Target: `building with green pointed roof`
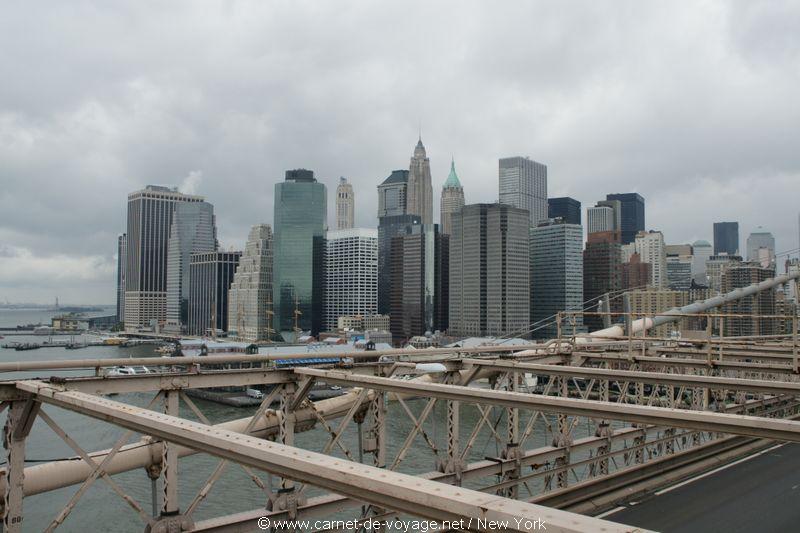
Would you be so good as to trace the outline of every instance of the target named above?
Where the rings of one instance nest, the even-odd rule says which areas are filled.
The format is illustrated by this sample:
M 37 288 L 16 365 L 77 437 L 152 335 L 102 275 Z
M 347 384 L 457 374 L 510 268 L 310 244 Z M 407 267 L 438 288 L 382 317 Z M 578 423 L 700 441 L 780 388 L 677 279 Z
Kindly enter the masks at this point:
M 441 196 L 440 213 L 441 231 L 443 234 L 450 235 L 452 230 L 452 214 L 461 210 L 465 203 L 463 188 L 457 175 L 454 164 L 454 160 L 451 160 L 451 167 L 450 172 L 443 186 Z

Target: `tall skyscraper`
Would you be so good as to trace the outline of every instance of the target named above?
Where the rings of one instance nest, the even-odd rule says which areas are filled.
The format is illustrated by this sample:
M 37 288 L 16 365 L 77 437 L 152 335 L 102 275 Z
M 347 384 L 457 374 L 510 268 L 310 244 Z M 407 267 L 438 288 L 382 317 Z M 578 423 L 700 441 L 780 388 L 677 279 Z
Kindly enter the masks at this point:
M 618 232 L 615 222 L 615 213 L 612 207 L 608 206 L 597 205 L 587 209 L 587 230 L 588 234 L 597 233 Z
M 611 231 L 603 232 L 590 232 L 583 253 L 583 282 L 584 292 L 583 297 L 592 310 L 596 309 L 601 297 L 606 294 L 617 291 L 621 288 L 621 248 L 618 232 Z M 584 321 L 586 326 L 592 331 L 602 328 L 604 323 L 603 316 L 586 316 Z M 610 304 L 616 303 L 620 299 L 609 300 Z
M 175 189 L 159 186 L 149 185 L 144 189 L 128 194 L 127 232 L 127 248 L 125 276 L 125 330 L 133 330 L 155 326 L 160 327 L 166 319 L 167 309 L 167 295 L 168 245 L 175 205 L 185 203 L 200 203 L 205 201 L 203 197 L 182 194 Z
M 178 334 L 186 332 L 188 317 L 188 287 L 190 255 L 195 252 L 211 252 L 217 249 L 216 231 L 213 207 L 209 202 L 177 203 L 173 214 L 167 256 L 167 312 L 164 330 L 168 332 Z
M 714 255 L 726 254 L 730 256 L 739 255 L 739 233 L 738 222 L 717 222 L 713 224 L 714 242 Z
M 127 234 L 124 233 L 118 236 L 118 249 L 117 253 L 118 257 L 117 268 L 117 323 L 124 323 L 125 282 L 125 272 L 127 265 Z
M 548 219 L 562 218 L 567 223 L 581 225 L 581 202 L 571 197 L 548 198 Z
M 645 202 L 643 197 L 637 193 L 616 193 L 607 195 L 606 200 L 611 201 L 616 200 L 620 202 L 620 224 L 621 244 L 627 244 L 633 242 L 638 232 L 645 230 Z
M 696 284 L 706 286 L 708 285 L 708 280 L 706 274 L 706 263 L 713 254 L 713 250 L 712 246 L 708 241 L 702 240 L 697 240 L 692 245 L 692 279 Z
M 583 260 L 582 249 L 583 231 L 580 225 L 568 224 L 560 220 L 547 220 L 530 229 L 530 307 L 530 318 L 535 329 L 532 333 L 533 338 L 554 338 L 558 335 L 555 320 L 556 313 L 562 311 L 581 311 L 583 307 Z M 577 316 L 574 320 L 579 332 L 582 328 L 582 316 Z
M 641 231 L 636 236 L 633 244 L 635 252 L 639 254 L 642 262 L 651 264 L 652 285 L 656 288 L 663 289 L 667 287 L 666 264 L 666 254 L 663 234 L 659 231 Z
M 390 277 L 391 292 L 390 299 L 390 328 L 394 342 L 401 343 L 408 340 L 412 337 L 447 328 L 448 283 L 449 275 L 448 265 L 449 237 L 440 233 L 437 225 L 416 225 L 409 228 L 406 234 L 393 237 L 392 242 Z
M 344 316 L 368 316 L 377 314 L 378 286 L 378 234 L 376 229 L 355 228 L 328 232 L 325 244 L 325 256 L 324 321 L 323 327 L 327 331 L 335 330 L 338 325 L 338 318 Z
M 454 336 L 498 336 L 508 334 L 521 334 L 529 329 L 530 297 L 529 258 L 529 236 L 530 218 L 527 210 L 503 204 L 471 204 L 452 215 L 453 232 L 450 238 L 449 305 L 449 333 Z
M 540 221 L 548 218 L 547 188 L 547 166 L 525 157 L 510 157 L 499 159 L 499 202 L 529 211 L 530 226 L 534 226 Z
M 284 181 L 275 185 L 275 199 L 274 218 L 275 238 L 273 298 L 277 329 L 285 340 L 295 340 L 297 331 L 309 331 L 316 336 L 322 328 L 323 310 L 323 273 L 324 235 L 327 217 L 326 198 L 326 186 L 315 179 L 313 171 L 304 169 L 288 170 Z
M 191 253 L 188 268 L 188 308 L 187 331 L 190 335 L 206 335 L 215 330 L 228 331 L 229 301 L 229 290 L 242 253 L 238 251 L 214 251 Z
M 692 255 L 668 255 L 666 258 L 666 268 L 667 288 L 671 290 L 680 291 L 687 291 L 691 289 L 692 275 Z
M 442 234 L 450 235 L 452 231 L 452 213 L 460 210 L 465 204 L 464 192 L 455 170 L 454 161 L 451 160 L 451 167 L 450 172 L 443 186 L 441 194 L 440 216 L 441 222 L 440 227 Z
M 337 230 L 349 229 L 354 227 L 354 207 L 355 203 L 353 187 L 344 177 L 340 177 L 339 184 L 337 188 L 336 197 Z
M 252 227 L 243 253 L 241 257 L 228 293 L 228 330 L 234 337 L 254 342 L 270 340 L 275 328 L 273 317 L 273 234 L 269 224 L 260 224 Z
M 407 191 L 409 171 L 405 170 L 394 170 L 378 187 L 378 304 L 379 314 L 390 314 L 390 303 L 391 281 L 390 277 L 391 257 L 391 243 L 394 236 L 406 234 L 411 226 L 421 224 L 421 216 L 408 214 L 407 209 Z
M 763 268 L 774 268 L 775 264 L 775 240 L 773 236 L 770 232 L 761 231 L 751 232 L 747 239 L 747 260 L 751 262 L 756 262 Z
M 427 157 L 425 148 L 420 138 L 411 157 L 407 186 L 407 213 L 420 216 L 423 224 L 433 224 L 432 184 L 429 158 Z
M 706 263 L 706 273 L 708 281 L 708 286 L 712 294 L 717 294 L 722 292 L 722 279 L 724 272 L 730 268 L 739 267 L 743 259 L 739 256 L 732 256 L 725 254 L 720 255 L 712 255 Z
M 596 206 L 601 207 L 608 207 L 612 209 L 613 213 L 613 227 L 612 225 L 614 231 L 621 232 L 622 224 L 622 202 L 618 200 L 601 200 L 596 203 Z

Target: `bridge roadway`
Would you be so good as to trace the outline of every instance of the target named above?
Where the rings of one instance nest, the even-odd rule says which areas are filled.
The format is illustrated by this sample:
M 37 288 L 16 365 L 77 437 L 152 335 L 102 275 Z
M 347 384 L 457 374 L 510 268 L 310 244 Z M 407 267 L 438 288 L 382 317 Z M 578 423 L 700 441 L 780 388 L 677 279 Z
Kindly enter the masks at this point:
M 752 457 L 741 460 L 684 483 L 656 492 L 654 496 L 622 509 L 601 515 L 605 519 L 666 533 L 745 533 L 759 533 L 800 531 L 800 448 L 800 444 L 786 443 L 766 450 Z

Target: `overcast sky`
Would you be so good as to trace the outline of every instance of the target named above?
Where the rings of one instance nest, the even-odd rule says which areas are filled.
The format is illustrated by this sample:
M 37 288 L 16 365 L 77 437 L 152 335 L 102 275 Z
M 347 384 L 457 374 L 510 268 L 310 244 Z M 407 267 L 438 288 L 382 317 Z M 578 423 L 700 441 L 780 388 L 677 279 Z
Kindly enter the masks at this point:
M 436 211 L 452 153 L 469 204 L 497 199 L 497 158 L 523 154 L 548 165 L 550 196 L 572 195 L 588 207 L 609 192 L 637 191 L 646 198 L 647 228 L 663 230 L 668 244 L 711 238 L 713 221 L 739 220 L 742 248 L 748 234 L 760 225 L 776 235 L 778 251 L 797 248 L 800 175 L 800 6 L 797 2 L 410 2 L 177 2 L 6 2 L 0 16 L 0 205 L 0 301 L 107 303 L 114 302 L 116 236 L 125 230 L 126 194 L 147 184 L 175 185 L 202 195 L 215 205 L 220 239 L 225 246 L 241 247 L 252 224 L 273 221 L 273 187 L 287 168 L 309 167 L 328 187 L 331 222 L 333 195 L 339 175 L 354 182 L 358 226 L 376 227 L 376 185 L 394 169 L 407 168 L 420 126 L 432 167 Z

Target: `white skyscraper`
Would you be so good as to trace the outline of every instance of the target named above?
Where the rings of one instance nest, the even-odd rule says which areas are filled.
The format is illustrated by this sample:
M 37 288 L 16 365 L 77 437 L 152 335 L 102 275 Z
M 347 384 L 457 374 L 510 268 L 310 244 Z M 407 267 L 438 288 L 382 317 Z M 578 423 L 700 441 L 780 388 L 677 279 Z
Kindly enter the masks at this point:
M 652 280 L 652 285 L 659 289 L 663 289 L 667 287 L 666 264 L 666 255 L 663 234 L 659 231 L 641 231 L 635 236 L 634 247 L 635 252 L 639 254 L 642 262 L 651 264 Z
M 426 150 L 420 138 L 415 148 L 414 153 L 410 161 L 409 173 L 407 185 L 407 214 L 420 216 L 423 224 L 433 224 L 432 188 L 430 162 L 426 154 Z
M 378 233 L 376 229 L 355 228 L 328 232 L 325 243 L 324 268 L 325 273 L 324 294 L 324 313 L 323 328 L 328 331 L 336 329 L 339 316 L 368 316 L 377 314 L 378 288 Z
M 337 229 L 341 230 L 353 228 L 354 224 L 354 193 L 352 185 L 348 183 L 346 178 L 340 176 L 340 181 L 336 193 L 336 209 Z
M 613 231 L 615 230 L 615 214 L 613 209 L 609 206 L 598 206 L 587 208 L 587 217 L 588 233 L 593 233 Z
M 697 240 L 692 245 L 692 278 L 698 285 L 707 285 L 708 281 L 706 273 L 706 263 L 713 254 L 713 246 L 707 240 Z
M 547 185 L 547 166 L 525 157 L 511 157 L 499 159 L 499 199 L 501 203 L 528 210 L 530 217 L 530 226 L 536 226 L 538 222 L 548 218 Z
M 238 266 L 228 293 L 228 331 L 231 336 L 250 341 L 260 341 L 269 340 L 274 327 L 272 322 L 273 262 L 273 236 L 271 226 L 267 224 L 254 225 L 249 234 L 245 249 L 239 260 Z

